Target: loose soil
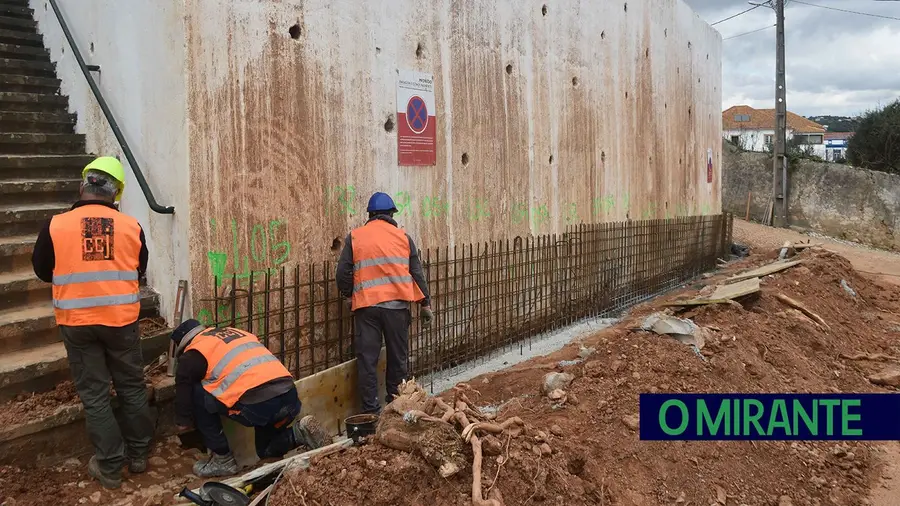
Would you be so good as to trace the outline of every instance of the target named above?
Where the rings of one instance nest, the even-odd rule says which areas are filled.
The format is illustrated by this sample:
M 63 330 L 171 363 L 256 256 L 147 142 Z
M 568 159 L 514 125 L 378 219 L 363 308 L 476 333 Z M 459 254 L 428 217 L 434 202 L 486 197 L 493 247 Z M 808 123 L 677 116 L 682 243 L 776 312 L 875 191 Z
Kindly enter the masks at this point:
M 841 358 L 860 353 L 900 356 L 900 288 L 890 282 L 855 272 L 848 260 L 819 248 L 800 253 L 803 264 L 762 279 L 762 293 L 740 301 L 740 305 L 707 306 L 681 313 L 709 331 L 702 359 L 688 347 L 672 339 L 634 330 L 645 315 L 662 309 L 662 303 L 691 294 L 733 273 L 770 262 L 774 251 L 761 251 L 690 287 L 635 308 L 623 322 L 557 352 L 468 382 L 481 394 L 469 393 L 478 406 L 499 406 L 498 421 L 520 416 L 528 427 L 518 438 L 498 437 L 499 455 L 509 457 L 501 467 L 496 454 L 485 456 L 481 486 L 499 490 L 506 505 L 780 505 L 851 505 L 896 506 L 897 452 L 896 446 L 865 442 L 656 442 L 638 440 L 638 394 L 646 392 L 879 392 L 896 391 L 871 384 L 866 378 L 891 366 L 889 362 Z M 412 505 L 471 505 L 471 466 L 446 480 L 418 455 L 395 451 L 374 442 L 314 461 L 310 470 L 285 473 L 268 504 L 275 506 Z M 71 468 L 0 468 L 0 490 L 8 497 L 6 504 L 90 504 L 143 505 L 168 503 L 185 481 L 197 484 L 189 474 L 193 458 L 170 440 L 155 449 L 168 465 L 152 468 L 159 476 L 143 475 L 135 478 L 130 491 L 106 492 L 85 477 L 84 461 Z M 571 373 L 576 377 L 567 390 L 567 403 L 555 406 L 540 391 L 544 374 L 554 371 Z M 802 303 L 826 320 L 827 330 L 774 298 L 779 292 Z M 534 435 L 543 432 L 551 453 L 541 453 Z M 582 346 L 595 349 L 585 360 L 578 357 Z M 857 292 L 855 298 L 841 286 L 842 279 Z M 561 367 L 559 361 L 581 361 Z
M 496 484 L 507 504 L 598 505 L 717 504 L 775 505 L 779 504 L 848 505 L 870 504 L 870 493 L 886 471 L 883 445 L 865 442 L 640 442 L 637 432 L 638 395 L 647 392 L 888 392 L 865 378 L 890 366 L 886 362 L 842 359 L 840 354 L 879 353 L 900 357 L 900 291 L 896 286 L 856 273 L 845 258 L 818 248 L 801 253 L 804 264 L 762 279 L 762 292 L 735 305 L 707 306 L 681 313 L 711 332 L 701 358 L 676 340 L 634 330 L 642 318 L 683 293 L 675 293 L 638 307 L 621 324 L 545 357 L 537 358 L 503 371 L 479 377 L 468 383 L 480 391 L 479 405 L 501 405 L 498 421 L 518 415 L 529 427 L 529 435 L 539 430 L 550 435 L 551 455 L 536 456 L 534 440 L 527 435 L 512 440 Z M 445 481 L 419 457 L 373 444 L 322 459 L 308 470 L 290 472 L 282 479 L 269 505 L 420 505 L 442 506 L 471 504 L 471 468 Z M 569 372 L 577 377 L 567 391 L 570 401 L 558 410 L 539 391 L 543 376 L 550 371 Z M 693 287 L 695 291 L 737 271 L 767 263 L 773 252 L 768 251 L 741 262 Z M 827 320 L 828 330 L 774 298 L 779 292 L 801 302 Z M 486 458 L 482 481 L 486 490 L 499 470 L 494 456 Z M 597 350 L 584 361 L 572 366 L 558 367 L 561 360 L 577 360 L 581 345 Z M 844 279 L 858 294 L 853 298 L 840 284 Z
M 193 464 L 201 454 L 196 450 L 182 450 L 175 437 L 154 444 L 148 472 L 138 475 L 123 473 L 123 487 L 118 490 L 105 490 L 88 475 L 86 467 L 89 456 L 68 460 L 58 466 L 21 468 L 13 466 L 0 466 L 0 506 L 37 506 L 90 504 L 99 504 L 115 506 L 153 506 L 176 503 L 173 496 L 185 486 L 194 488 L 203 482 L 191 473 Z

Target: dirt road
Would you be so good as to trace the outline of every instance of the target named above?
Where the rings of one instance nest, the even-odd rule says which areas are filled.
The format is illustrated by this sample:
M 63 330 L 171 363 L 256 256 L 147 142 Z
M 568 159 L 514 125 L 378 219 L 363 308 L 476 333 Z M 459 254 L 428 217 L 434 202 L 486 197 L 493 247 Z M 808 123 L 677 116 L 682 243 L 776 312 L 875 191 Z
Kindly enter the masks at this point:
M 746 244 L 761 250 L 772 249 L 782 246 L 785 241 L 796 241 L 820 243 L 827 249 L 843 256 L 849 260 L 854 268 L 859 272 L 872 275 L 878 275 L 879 279 L 896 284 L 900 284 L 900 254 L 874 249 L 863 245 L 816 236 L 814 237 L 790 230 L 773 228 L 741 220 L 734 219 L 734 242 Z
M 876 276 L 882 281 L 900 285 L 900 255 L 890 252 L 871 248 L 863 245 L 821 237 L 813 237 L 790 230 L 773 228 L 736 219 L 734 223 L 734 242 L 746 244 L 761 250 L 778 248 L 786 241 L 810 241 L 820 243 L 827 249 L 843 256 L 848 259 L 857 271 Z M 884 469 L 878 483 L 873 488 L 871 499 L 874 506 L 897 506 L 900 502 L 900 443 L 894 443 L 885 446 L 883 455 Z

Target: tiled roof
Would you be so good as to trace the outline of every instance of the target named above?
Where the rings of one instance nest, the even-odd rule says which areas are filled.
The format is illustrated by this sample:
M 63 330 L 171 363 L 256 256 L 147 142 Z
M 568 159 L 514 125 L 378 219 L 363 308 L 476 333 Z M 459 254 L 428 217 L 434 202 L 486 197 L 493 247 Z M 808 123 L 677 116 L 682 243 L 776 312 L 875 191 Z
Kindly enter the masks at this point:
M 854 136 L 854 132 L 826 132 L 824 136 L 824 140 L 848 139 Z
M 744 105 L 738 105 L 723 111 L 723 130 L 749 130 L 774 129 L 775 121 L 775 109 L 757 109 Z M 808 119 L 788 111 L 787 116 L 787 127 L 797 133 L 826 133 L 825 127 Z M 749 116 L 749 121 L 739 122 L 734 118 L 738 115 Z

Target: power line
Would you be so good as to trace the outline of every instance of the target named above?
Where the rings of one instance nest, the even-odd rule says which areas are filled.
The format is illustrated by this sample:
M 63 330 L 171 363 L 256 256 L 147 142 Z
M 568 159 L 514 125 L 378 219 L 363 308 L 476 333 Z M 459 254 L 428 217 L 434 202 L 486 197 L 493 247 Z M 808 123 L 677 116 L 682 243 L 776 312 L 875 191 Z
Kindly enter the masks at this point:
M 724 41 L 751 34 L 765 30 L 776 26 L 776 24 L 772 24 L 772 25 L 767 26 L 754 30 L 736 35 L 725 38 L 722 40 Z
M 833 7 L 809 3 L 801 0 L 793 0 L 795 3 L 836 11 L 872 17 L 895 20 L 900 21 L 900 18 L 877 14 L 868 13 L 849 10 Z
M 709 26 L 714 26 L 721 23 L 737 17 L 744 14 L 749 12 L 761 6 L 762 5 L 756 5 L 744 11 L 743 11 L 713 23 Z

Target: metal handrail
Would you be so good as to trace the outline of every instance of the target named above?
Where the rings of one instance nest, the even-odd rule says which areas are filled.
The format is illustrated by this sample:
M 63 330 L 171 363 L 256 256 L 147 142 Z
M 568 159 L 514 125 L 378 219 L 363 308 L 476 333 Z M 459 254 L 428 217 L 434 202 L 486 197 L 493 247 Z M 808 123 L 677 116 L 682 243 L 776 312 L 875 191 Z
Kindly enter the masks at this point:
M 164 214 L 174 214 L 175 210 L 174 206 L 163 206 L 158 204 L 130 148 L 98 86 L 94 80 L 70 31 L 57 4 L 57 0 L 49 0 L 50 3 L 65 36 L 71 48 L 79 66 L 87 81 L 116 138 L 119 143 L 139 185 L 151 209 L 157 213 Z

